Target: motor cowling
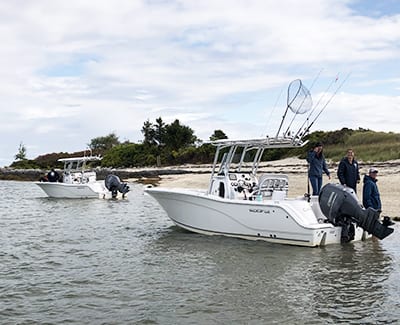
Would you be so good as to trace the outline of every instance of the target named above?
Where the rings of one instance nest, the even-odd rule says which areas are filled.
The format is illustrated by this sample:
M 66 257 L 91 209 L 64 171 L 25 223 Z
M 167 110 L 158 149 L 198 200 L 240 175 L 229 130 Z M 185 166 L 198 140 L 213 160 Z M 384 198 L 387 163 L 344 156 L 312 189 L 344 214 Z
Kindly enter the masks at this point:
M 380 212 L 372 208 L 365 209 L 359 201 L 353 189 L 344 186 L 340 184 L 333 184 L 329 183 L 322 188 L 319 197 L 319 202 L 321 210 L 327 219 L 335 226 L 342 226 L 345 233 L 342 230 L 342 240 L 347 241 L 354 239 L 354 234 L 352 233 L 351 224 L 355 223 L 360 227 L 376 237 L 380 239 L 383 239 L 391 234 L 395 230 L 388 227 L 391 223 L 389 218 L 385 219 L 383 223 L 379 220 Z
M 129 192 L 129 187 L 127 183 L 121 182 L 120 178 L 116 175 L 112 174 L 109 174 L 105 179 L 105 186 L 112 194 L 112 198 L 116 198 L 118 194 L 118 192 L 122 193 L 122 194 L 124 198 L 125 194 Z

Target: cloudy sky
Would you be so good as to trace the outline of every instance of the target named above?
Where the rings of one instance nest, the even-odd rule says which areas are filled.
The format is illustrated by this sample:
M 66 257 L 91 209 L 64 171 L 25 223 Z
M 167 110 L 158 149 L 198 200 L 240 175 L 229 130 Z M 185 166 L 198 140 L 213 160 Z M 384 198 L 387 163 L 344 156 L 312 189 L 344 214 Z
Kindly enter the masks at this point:
M 400 132 L 400 0 L 350 0 L 189 0 L 175 1 L 163 0 L 29 1 L 0 1 L 0 113 L 0 167 L 11 164 L 21 142 L 27 149 L 27 157 L 32 159 L 43 153 L 82 151 L 93 138 L 115 132 L 119 139 L 137 142 L 143 139 L 140 129 L 148 118 L 152 123 L 160 116 L 167 124 L 176 119 L 193 129 L 200 139 L 207 140 L 214 130 L 221 129 L 231 138 L 248 138 L 275 134 L 286 105 L 286 88 L 293 79 L 301 79 L 311 92 L 316 112 L 330 102 L 311 130 L 335 130 L 344 127 Z

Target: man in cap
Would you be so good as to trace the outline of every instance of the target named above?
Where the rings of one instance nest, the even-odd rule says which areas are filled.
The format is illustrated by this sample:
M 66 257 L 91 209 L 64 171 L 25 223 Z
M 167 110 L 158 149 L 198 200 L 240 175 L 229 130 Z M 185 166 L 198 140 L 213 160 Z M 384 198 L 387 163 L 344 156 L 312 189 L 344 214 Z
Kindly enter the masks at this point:
M 366 209 L 370 207 L 376 210 L 381 211 L 382 207 L 380 197 L 379 191 L 377 185 L 377 181 L 376 176 L 377 178 L 378 170 L 375 168 L 370 168 L 369 170 L 369 174 L 364 176 L 363 184 L 364 182 L 363 191 L 363 205 Z

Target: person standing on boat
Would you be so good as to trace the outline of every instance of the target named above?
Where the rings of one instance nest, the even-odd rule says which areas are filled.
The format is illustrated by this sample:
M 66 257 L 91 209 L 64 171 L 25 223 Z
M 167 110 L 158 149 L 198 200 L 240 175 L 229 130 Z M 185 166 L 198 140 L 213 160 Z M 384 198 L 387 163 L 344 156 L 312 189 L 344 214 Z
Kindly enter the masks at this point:
M 307 159 L 309 165 L 308 172 L 308 177 L 312 187 L 313 191 L 312 195 L 319 195 L 322 185 L 322 177 L 324 172 L 328 177 L 330 181 L 331 177 L 327 166 L 323 152 L 323 147 L 322 143 L 317 142 L 313 149 L 308 152 Z
M 48 181 L 51 182 L 58 182 L 60 177 L 58 173 L 58 172 L 53 169 L 51 169 L 51 170 L 47 175 Z
M 374 168 L 370 168 L 369 171 L 368 175 L 365 175 L 363 181 L 364 184 L 363 189 L 363 205 L 366 209 L 370 207 L 376 210 L 381 211 L 382 207 L 379 191 L 376 183 L 378 182 L 377 178 L 378 170 Z
M 337 174 L 340 184 L 353 189 L 356 194 L 357 192 L 357 185 L 360 181 L 359 167 L 358 163 L 354 158 L 354 151 L 348 148 L 346 156 L 340 161 L 338 168 Z

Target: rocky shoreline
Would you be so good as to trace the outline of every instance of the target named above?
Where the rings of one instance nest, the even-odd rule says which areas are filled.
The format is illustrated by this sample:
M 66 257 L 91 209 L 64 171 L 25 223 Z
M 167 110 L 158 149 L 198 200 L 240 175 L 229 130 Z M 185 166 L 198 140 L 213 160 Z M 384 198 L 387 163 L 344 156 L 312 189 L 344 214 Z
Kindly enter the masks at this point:
M 108 174 L 114 174 L 124 180 L 131 179 L 154 178 L 169 175 L 196 174 L 207 174 L 211 172 L 212 165 L 182 165 L 176 166 L 137 168 L 116 169 L 114 168 L 95 168 L 99 180 L 103 180 Z M 307 173 L 307 164 L 304 159 L 294 158 L 287 158 L 287 159 L 265 162 L 259 166 L 259 170 L 265 172 L 273 172 L 293 174 Z M 0 180 L 33 181 L 38 181 L 42 175 L 47 174 L 48 170 L 34 169 L 17 169 L 5 167 L 0 169 Z M 372 166 L 381 170 L 388 174 L 396 174 L 400 173 L 400 160 L 380 162 L 359 162 L 360 169 L 360 173 L 364 173 Z M 328 165 L 331 172 L 335 172 L 339 163 L 330 161 Z M 61 173 L 63 170 L 57 170 Z
M 132 179 L 153 178 L 157 178 L 161 176 L 168 175 L 175 175 L 195 173 L 208 173 L 209 171 L 194 170 L 182 169 L 169 169 L 171 168 L 166 169 L 162 168 L 158 169 L 154 168 L 136 170 L 130 169 L 119 169 L 99 168 L 95 170 L 97 174 L 97 178 L 100 180 L 104 180 L 108 174 L 114 174 L 123 180 Z M 0 168 L 0 180 L 27 181 L 38 181 L 40 177 L 48 173 L 48 170 L 34 169 L 20 169 L 4 168 Z M 61 170 L 56 170 L 61 173 Z
M 143 184 L 151 184 L 169 187 L 178 187 L 207 188 L 209 180 L 209 175 L 211 171 L 211 165 L 180 165 L 180 166 L 137 168 L 122 169 L 104 168 L 95 168 L 99 180 L 103 180 L 108 174 L 114 174 L 120 177 L 124 182 L 139 182 Z M 398 185 L 400 182 L 400 160 L 383 162 L 359 162 L 361 178 L 366 173 L 370 167 L 376 167 L 379 171 L 378 178 L 384 214 L 390 216 L 394 220 L 400 220 L 400 210 L 399 189 Z M 259 172 L 264 173 L 281 173 L 288 174 L 290 179 L 289 195 L 293 197 L 303 195 L 307 189 L 307 164 L 304 159 L 292 158 L 288 158 L 282 160 L 265 162 L 259 166 Z M 7 168 L 0 168 L 0 180 L 17 181 L 37 181 L 49 170 L 31 169 L 27 170 Z M 337 162 L 329 162 L 328 167 L 331 172 L 332 178 L 331 182 L 338 182 L 336 175 L 337 167 Z M 362 181 L 358 187 L 359 193 L 362 193 Z M 324 177 L 324 184 L 328 182 L 328 178 Z

